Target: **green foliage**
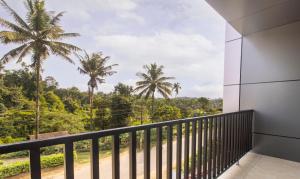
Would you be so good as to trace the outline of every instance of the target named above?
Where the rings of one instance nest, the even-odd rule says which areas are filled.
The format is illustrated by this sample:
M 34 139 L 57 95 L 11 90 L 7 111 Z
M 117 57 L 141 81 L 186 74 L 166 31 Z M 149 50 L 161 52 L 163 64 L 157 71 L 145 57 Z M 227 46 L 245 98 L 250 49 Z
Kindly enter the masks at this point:
M 0 178 L 4 178 L 14 176 L 23 173 L 29 172 L 30 170 L 30 166 L 29 161 L 19 161 L 10 164 L 4 165 L 0 165 Z M 41 159 L 41 169 L 54 167 L 60 166 L 64 164 L 64 154 L 54 154 L 52 155 L 46 156 L 42 156 Z
M 29 156 L 29 151 L 20 151 L 16 152 L 10 153 L 0 155 L 0 159 L 12 159 L 25 157 Z
M 131 96 L 131 95 L 133 92 L 133 87 L 122 83 L 118 83 L 114 88 L 114 92 L 116 95 L 127 96 L 127 97 Z
M 5 114 L 5 116 L 4 117 L 0 117 L 0 137 L 12 136 L 13 138 L 22 137 L 26 137 L 31 134 L 32 134 L 34 126 L 34 112 L 32 111 L 11 110 L 10 110 Z
M 7 110 L 6 106 L 2 103 L 0 103 L 0 114 L 3 113 L 5 113 Z
M 178 119 L 181 118 L 181 114 L 180 109 L 174 106 L 167 105 L 163 105 L 158 107 L 154 114 L 154 120 L 158 121 L 162 121 Z
M 33 72 L 31 71 L 26 67 L 18 70 L 6 71 L 4 76 L 3 77 L 3 82 L 6 87 L 10 88 L 14 88 L 18 87 L 21 88 L 24 95 L 24 96 L 30 100 L 33 100 L 35 96 L 36 85 L 35 84 L 35 76 Z
M 19 162 L 15 162 L 11 164 L 7 165 L 4 165 L 0 166 L 0 178 L 4 178 L 13 176 L 23 173 L 29 172 L 30 168 L 29 161 L 24 161 L 26 162 L 20 161 Z
M 96 129 L 108 129 L 111 125 L 111 112 L 110 108 L 104 107 L 106 108 L 102 107 L 98 107 L 100 108 L 96 111 L 96 118 L 95 116 L 94 121 Z
M 74 113 L 76 113 L 80 111 L 80 106 L 79 104 L 76 100 L 69 98 L 63 101 L 65 109 L 69 112 Z
M 70 133 L 78 133 L 84 131 L 84 124 L 81 117 L 83 116 L 62 112 L 46 112 L 41 114 L 41 133 L 55 132 L 60 131 L 67 131 Z
M 111 120 L 111 127 L 120 127 L 127 126 L 128 122 L 128 117 L 132 114 L 133 110 L 132 103 L 129 99 L 123 96 L 114 95 L 112 99 L 111 110 L 112 119 Z
M 42 156 L 41 159 L 41 168 L 49 168 L 59 166 L 64 164 L 64 154 L 54 154 L 52 155 L 46 156 Z
M 45 99 L 47 103 L 49 111 L 63 111 L 65 110 L 64 105 L 64 104 L 56 94 L 52 91 L 48 91 L 45 95 Z
M 3 101 L 4 106 L 8 108 L 13 108 L 11 107 L 22 109 L 24 104 L 24 97 L 22 93 L 22 89 L 19 87 L 3 87 L 1 88 L 0 89 L 0 97 L 1 101 Z
M 4 162 L 0 160 L 0 166 L 4 164 Z

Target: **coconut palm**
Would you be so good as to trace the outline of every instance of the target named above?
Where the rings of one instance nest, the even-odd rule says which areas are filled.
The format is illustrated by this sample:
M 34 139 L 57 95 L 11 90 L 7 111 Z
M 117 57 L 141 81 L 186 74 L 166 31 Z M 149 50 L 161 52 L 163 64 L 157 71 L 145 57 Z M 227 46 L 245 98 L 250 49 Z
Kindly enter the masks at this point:
M 155 93 L 156 91 L 160 94 L 166 99 L 169 99 L 170 94 L 171 96 L 173 84 L 168 81 L 176 78 L 172 77 L 165 77 L 164 74 L 163 70 L 164 66 L 159 66 L 155 63 L 152 64 L 143 66 L 143 68 L 147 71 L 143 73 L 140 72 L 136 74 L 142 80 L 135 83 L 137 87 L 134 90 L 139 92 L 139 97 L 144 96 L 147 100 L 150 96 L 151 98 L 151 111 L 153 117 L 154 111 L 154 105 Z M 152 121 L 153 123 L 153 118 Z
M 179 91 L 181 88 L 180 83 L 177 82 L 173 84 L 173 86 L 172 90 L 175 92 L 176 96 L 178 95 Z
M 90 55 L 85 52 L 84 56 L 78 55 L 77 54 L 79 61 L 80 59 L 81 67 L 78 67 L 79 72 L 82 74 L 89 75 L 90 78 L 88 82 L 89 101 L 90 103 L 90 127 L 91 131 L 93 129 L 92 125 L 93 121 L 93 99 L 94 91 L 95 87 L 96 89 L 98 88 L 98 84 L 105 83 L 105 77 L 113 75 L 117 71 L 112 71 L 113 67 L 118 65 L 119 64 L 114 64 L 106 66 L 106 64 L 110 58 L 110 57 L 107 56 L 103 56 L 102 52 L 94 53 L 90 54 Z
M 27 14 L 25 18 L 23 18 L 16 13 L 4 0 L 0 0 L 0 5 L 7 10 L 14 20 L 13 22 L 0 18 L 0 25 L 7 30 L 0 31 L 0 41 L 5 44 L 15 44 L 19 46 L 6 53 L 0 60 L 2 63 L 6 63 L 13 59 L 17 59 L 17 62 L 21 62 L 25 56 L 31 54 L 32 67 L 34 68 L 36 75 L 36 111 L 35 138 L 38 138 L 40 113 L 40 86 L 42 65 L 49 55 L 53 54 L 61 57 L 69 62 L 74 63 L 69 56 L 71 53 L 80 49 L 73 45 L 61 41 L 65 38 L 80 36 L 76 33 L 65 33 L 61 26 L 59 24 L 60 20 L 64 13 L 62 12 L 56 14 L 53 12 L 46 11 L 44 0 L 26 0 L 25 4 L 27 9 Z

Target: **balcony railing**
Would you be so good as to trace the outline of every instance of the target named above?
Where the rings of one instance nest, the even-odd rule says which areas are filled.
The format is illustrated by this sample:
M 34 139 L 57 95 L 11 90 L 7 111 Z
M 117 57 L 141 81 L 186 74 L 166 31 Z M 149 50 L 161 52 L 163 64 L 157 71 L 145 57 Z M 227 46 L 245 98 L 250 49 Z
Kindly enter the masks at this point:
M 78 141 L 87 140 L 91 140 L 91 175 L 93 179 L 99 179 L 99 172 L 110 172 L 108 171 L 99 171 L 99 139 L 103 137 L 112 136 L 112 175 L 113 179 L 118 179 L 122 178 L 120 175 L 120 134 L 129 133 L 129 179 L 137 179 L 137 162 L 136 158 L 137 134 L 138 131 L 144 131 L 144 179 L 150 179 L 150 152 L 151 144 L 150 135 L 154 127 L 156 138 L 156 178 L 161 179 L 163 170 L 162 159 L 163 127 L 167 128 L 167 165 L 166 175 L 168 179 L 172 178 L 173 168 L 173 161 L 172 157 L 173 149 L 173 130 L 176 130 L 176 171 L 176 179 L 185 178 L 200 178 L 209 179 L 218 177 L 252 148 L 252 126 L 253 110 L 247 110 L 238 112 L 185 119 L 175 120 L 145 125 L 105 130 L 55 138 L 44 140 L 38 140 L 0 146 L 0 154 L 3 154 L 25 150 L 30 150 L 30 170 L 32 179 L 40 179 L 41 175 L 40 148 L 60 144 L 64 144 L 65 170 L 65 178 L 70 179 L 74 179 L 74 170 L 73 143 Z

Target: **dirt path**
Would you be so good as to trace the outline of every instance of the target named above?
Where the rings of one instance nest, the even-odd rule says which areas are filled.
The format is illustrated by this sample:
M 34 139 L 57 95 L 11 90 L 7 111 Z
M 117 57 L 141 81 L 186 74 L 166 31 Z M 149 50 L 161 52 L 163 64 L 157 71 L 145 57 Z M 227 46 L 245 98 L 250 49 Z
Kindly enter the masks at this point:
M 108 179 L 112 178 L 112 166 L 111 162 L 112 160 L 110 155 L 109 157 L 101 158 L 100 161 L 100 178 L 104 179 Z M 129 179 L 129 155 L 128 150 L 126 150 L 120 154 L 120 175 L 122 179 Z M 86 179 L 90 178 L 91 169 L 89 163 L 84 164 L 75 164 L 75 179 Z M 64 167 L 56 167 L 58 168 L 47 169 L 42 171 L 42 178 L 49 179 L 64 179 Z M 144 158 L 144 154 L 142 150 L 137 153 L 137 174 L 138 178 L 143 178 Z M 154 145 L 151 149 L 151 178 L 155 178 L 156 167 L 156 148 Z M 166 158 L 166 151 L 167 145 L 165 142 L 162 146 L 163 158 L 162 162 L 163 170 L 163 176 L 166 172 Z M 176 141 L 173 141 L 173 167 L 177 166 L 175 163 L 176 155 Z M 20 176 L 13 177 L 10 179 L 30 179 L 30 174 L 18 175 Z

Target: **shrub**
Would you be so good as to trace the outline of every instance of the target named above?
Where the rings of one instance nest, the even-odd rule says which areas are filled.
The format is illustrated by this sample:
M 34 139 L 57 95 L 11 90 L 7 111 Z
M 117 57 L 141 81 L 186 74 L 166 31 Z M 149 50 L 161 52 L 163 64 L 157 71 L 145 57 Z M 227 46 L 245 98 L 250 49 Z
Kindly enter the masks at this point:
M 41 157 L 41 168 L 49 168 L 59 166 L 64 164 L 64 154 L 52 154 L 54 155 L 45 156 Z
M 0 103 L 0 113 L 5 113 L 7 109 L 5 105 L 2 103 Z
M 29 172 L 29 161 L 25 161 L 23 162 L 16 162 L 8 165 L 4 165 L 0 166 L 0 178 L 4 178 L 17 175 L 23 173 Z
M 26 157 L 29 156 L 29 151 L 19 151 L 17 152 L 9 153 L 0 155 L 0 159 L 10 159 L 22 157 Z
M 30 168 L 29 161 L 19 161 L 21 162 L 17 162 L 6 165 L 0 165 L 0 178 L 4 178 L 17 175 L 31 171 L 30 170 Z M 52 154 L 54 155 L 42 156 L 41 159 L 41 169 L 54 167 L 60 166 L 64 164 L 64 154 Z M 77 156 L 75 152 L 74 154 L 74 158 L 78 157 Z
M 0 160 L 0 165 L 3 165 L 4 162 Z

